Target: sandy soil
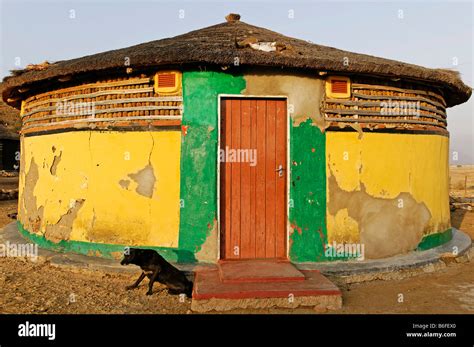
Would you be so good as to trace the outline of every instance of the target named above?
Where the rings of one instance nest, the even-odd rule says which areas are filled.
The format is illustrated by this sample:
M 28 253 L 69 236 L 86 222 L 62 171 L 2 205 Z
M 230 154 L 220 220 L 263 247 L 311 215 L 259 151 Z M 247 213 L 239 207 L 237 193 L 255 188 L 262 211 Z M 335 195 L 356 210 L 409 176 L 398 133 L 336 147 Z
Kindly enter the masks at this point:
M 474 165 L 460 166 L 462 167 L 454 166 L 450 166 L 450 194 L 455 197 L 474 199 Z M 469 234 L 474 241 L 474 210 L 469 211 L 465 209 L 457 209 L 451 212 L 451 222 L 452 226 Z
M 0 258 L 0 313 L 179 313 L 183 314 L 190 313 L 190 299 L 180 300 L 180 296 L 171 296 L 157 284 L 154 295 L 146 297 L 146 281 L 135 291 L 125 291 L 124 287 L 132 283 L 139 274 L 124 274 L 85 270 L 74 270 L 54 267 L 46 263 L 36 264 L 13 258 Z M 343 308 L 339 313 L 474 313 L 474 262 L 451 265 L 441 271 L 395 281 L 377 281 L 343 286 Z M 452 213 L 452 222 L 453 226 L 469 233 L 474 240 L 474 211 L 457 210 Z M 0 225 L 5 225 L 13 221 L 5 215 L 16 210 L 16 201 L 0 201 Z M 234 311 L 238 313 L 313 313 L 312 309 L 276 310 L 258 311 Z M 455 181 L 464 180 L 465 171 L 455 170 L 453 177 Z M 399 302 L 400 294 L 403 294 L 403 302 Z M 474 169 L 466 171 L 471 176 Z
M 179 313 L 184 314 L 190 311 L 190 299 L 168 295 L 161 286 L 155 284 L 154 295 L 150 296 L 145 295 L 147 288 L 143 283 L 138 289 L 131 291 L 126 291 L 124 287 L 133 283 L 137 276 L 132 276 L 127 274 L 109 273 L 98 271 L 75 271 L 54 267 L 47 264 L 34 264 L 30 262 L 23 262 L 19 259 L 3 258 L 1 262 L 0 285 L 0 313 L 142 313 Z
M 17 212 L 17 200 L 7 200 L 1 201 L 0 199 L 0 227 L 1 227 L 14 221 L 14 220 L 7 216 L 9 214 Z

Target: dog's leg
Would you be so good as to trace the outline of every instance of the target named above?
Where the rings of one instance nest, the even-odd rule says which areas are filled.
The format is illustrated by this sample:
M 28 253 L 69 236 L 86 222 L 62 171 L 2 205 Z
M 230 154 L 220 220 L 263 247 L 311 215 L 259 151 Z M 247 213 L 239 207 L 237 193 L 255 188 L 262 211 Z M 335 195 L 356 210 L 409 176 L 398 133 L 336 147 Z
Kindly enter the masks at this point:
M 156 269 L 150 277 L 149 280 L 149 289 L 146 294 L 147 295 L 152 295 L 153 292 L 152 291 L 154 282 L 155 282 L 161 269 Z
M 138 279 L 137 280 L 134 284 L 126 287 L 126 290 L 131 290 L 137 288 L 138 286 L 145 277 L 145 272 L 142 272 Z

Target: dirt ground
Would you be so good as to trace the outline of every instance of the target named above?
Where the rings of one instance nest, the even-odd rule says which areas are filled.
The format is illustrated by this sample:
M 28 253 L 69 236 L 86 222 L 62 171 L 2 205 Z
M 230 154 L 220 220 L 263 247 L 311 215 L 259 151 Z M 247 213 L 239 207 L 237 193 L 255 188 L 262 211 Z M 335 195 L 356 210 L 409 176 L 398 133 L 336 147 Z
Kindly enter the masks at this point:
M 168 295 L 159 285 L 155 285 L 155 293 L 151 296 L 144 295 L 147 289 L 145 283 L 133 291 L 126 291 L 124 287 L 131 284 L 139 274 L 138 269 L 136 275 L 87 270 L 75 270 L 53 267 L 47 263 L 37 264 L 14 258 L 0 258 L 0 313 L 168 313 L 191 314 L 189 299 L 181 300 L 179 296 Z M 474 313 L 474 262 L 459 264 L 453 264 L 440 271 L 394 281 L 376 281 L 342 286 L 343 296 L 343 308 L 336 313 Z M 474 211 L 458 209 L 452 212 L 452 226 L 469 233 L 474 240 Z M 452 185 L 465 180 L 464 175 L 468 174 L 468 195 L 474 196 L 474 169 L 464 170 L 452 168 Z M 5 215 L 16 211 L 16 201 L 0 201 L 0 225 L 5 225 L 13 221 Z M 310 308 L 293 310 L 279 309 L 253 311 L 245 310 L 234 311 L 231 313 L 315 313 Z M 453 189 L 455 194 L 464 194 L 464 187 Z M 401 293 L 404 301 L 399 303 Z
M 465 197 L 474 197 L 474 165 L 464 165 L 462 166 L 450 166 L 450 194 L 454 196 Z
M 474 165 L 467 165 L 463 166 L 450 166 L 450 195 L 459 198 L 466 198 L 472 201 L 474 200 Z M 474 210 L 460 209 L 461 208 L 451 211 L 451 222 L 452 226 L 469 234 L 474 241 Z

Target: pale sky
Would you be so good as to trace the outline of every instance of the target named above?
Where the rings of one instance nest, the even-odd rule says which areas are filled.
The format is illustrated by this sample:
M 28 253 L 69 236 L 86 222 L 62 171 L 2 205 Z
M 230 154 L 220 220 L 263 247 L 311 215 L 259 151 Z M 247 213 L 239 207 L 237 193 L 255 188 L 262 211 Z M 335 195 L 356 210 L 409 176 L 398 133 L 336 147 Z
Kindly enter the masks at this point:
M 9 74 L 9 70 L 24 67 L 28 64 L 69 59 L 176 35 L 222 22 L 229 12 L 241 13 L 242 21 L 305 40 L 350 51 L 383 57 L 434 68 L 447 68 L 459 71 L 465 83 L 472 87 L 474 79 L 473 58 L 474 7 L 472 1 L 410 1 L 379 2 L 371 1 L 330 2 L 326 1 L 132 1 L 42 1 L 0 0 L 0 79 Z M 458 160 L 452 164 L 474 164 L 474 102 L 472 97 L 467 103 L 448 109 L 448 128 L 451 134 L 451 152 L 458 152 Z M 294 18 L 290 18 L 289 13 L 294 13 Z

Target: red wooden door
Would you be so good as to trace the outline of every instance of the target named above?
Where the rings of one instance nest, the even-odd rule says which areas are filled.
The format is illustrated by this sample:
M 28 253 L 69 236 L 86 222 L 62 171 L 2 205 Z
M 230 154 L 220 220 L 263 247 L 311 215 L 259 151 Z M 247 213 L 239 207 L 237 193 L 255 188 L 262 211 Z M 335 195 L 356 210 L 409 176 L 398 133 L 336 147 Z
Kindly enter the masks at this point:
M 221 259 L 286 258 L 286 217 L 287 116 L 286 100 L 276 99 L 244 98 L 223 98 L 221 104 L 220 186 Z

